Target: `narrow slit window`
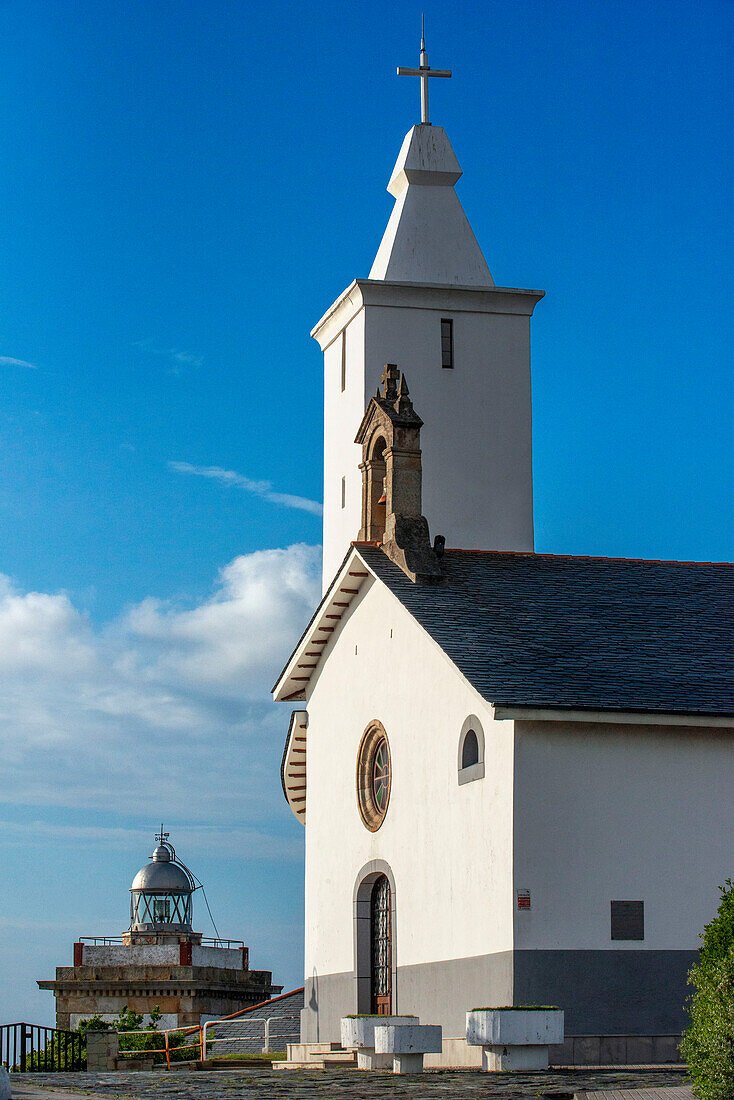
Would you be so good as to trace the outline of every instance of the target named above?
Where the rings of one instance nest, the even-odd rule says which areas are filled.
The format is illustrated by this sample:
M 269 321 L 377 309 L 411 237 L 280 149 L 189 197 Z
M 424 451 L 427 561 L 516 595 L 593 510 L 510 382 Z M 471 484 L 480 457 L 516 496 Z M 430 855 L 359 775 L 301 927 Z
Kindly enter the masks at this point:
M 346 387 L 346 330 L 343 330 L 341 334 L 341 392 L 344 392 Z
M 346 500 L 346 480 L 344 475 L 341 480 L 341 506 L 343 510 L 345 508 Z
M 441 319 L 441 350 L 442 368 L 447 369 L 453 369 L 454 365 L 453 332 L 453 319 Z

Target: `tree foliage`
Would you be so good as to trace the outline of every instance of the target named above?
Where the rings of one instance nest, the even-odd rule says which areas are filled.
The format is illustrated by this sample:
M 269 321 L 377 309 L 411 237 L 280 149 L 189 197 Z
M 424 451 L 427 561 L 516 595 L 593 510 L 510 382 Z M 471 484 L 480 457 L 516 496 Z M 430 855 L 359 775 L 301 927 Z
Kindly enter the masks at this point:
M 695 990 L 690 999 L 691 1023 L 684 1036 L 681 1052 L 689 1067 L 696 1095 L 702 1100 L 730 1100 L 734 1095 L 734 885 L 729 878 L 721 889 L 721 901 L 716 917 L 706 925 L 702 934 L 699 962 L 690 970 L 688 980 Z

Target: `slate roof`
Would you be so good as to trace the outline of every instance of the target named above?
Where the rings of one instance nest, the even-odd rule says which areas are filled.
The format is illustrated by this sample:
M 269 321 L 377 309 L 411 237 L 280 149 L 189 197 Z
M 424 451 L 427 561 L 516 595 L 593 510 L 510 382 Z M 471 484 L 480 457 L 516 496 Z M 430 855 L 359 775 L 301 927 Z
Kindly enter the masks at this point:
M 482 696 L 494 705 L 720 715 L 734 715 L 734 565 L 446 550 L 447 582 L 441 586 L 416 585 L 374 545 L 356 544 L 359 555 L 433 638 Z
M 264 1036 L 263 1020 L 271 1017 L 271 1050 L 283 1050 L 288 1043 L 300 1042 L 300 1012 L 304 1005 L 304 988 L 299 988 L 220 1019 L 209 1029 L 211 1037 L 219 1040 L 210 1051 L 216 1058 L 235 1053 L 262 1052 Z

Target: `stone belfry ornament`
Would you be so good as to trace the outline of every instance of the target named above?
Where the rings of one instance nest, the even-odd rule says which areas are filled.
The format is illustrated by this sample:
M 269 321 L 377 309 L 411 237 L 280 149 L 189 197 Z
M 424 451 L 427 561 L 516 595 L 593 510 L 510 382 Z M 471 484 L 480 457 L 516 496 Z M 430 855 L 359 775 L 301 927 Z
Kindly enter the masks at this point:
M 394 364 L 385 364 L 380 387 L 369 403 L 355 440 L 362 448 L 362 499 L 360 540 L 380 542 L 383 550 L 414 582 L 434 584 L 443 581 L 441 562 L 431 546 L 428 523 L 422 512 L 422 477 L 420 432 L 423 422 L 413 408 L 405 377 Z

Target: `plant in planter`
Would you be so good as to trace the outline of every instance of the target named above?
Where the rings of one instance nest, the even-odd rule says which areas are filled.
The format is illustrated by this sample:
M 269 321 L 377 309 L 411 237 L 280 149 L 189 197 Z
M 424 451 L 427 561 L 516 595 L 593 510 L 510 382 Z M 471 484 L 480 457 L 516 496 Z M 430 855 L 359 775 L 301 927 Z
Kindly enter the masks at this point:
M 467 1044 L 483 1048 L 482 1064 L 485 1071 L 536 1070 L 546 1070 L 548 1066 L 548 1046 L 562 1043 L 564 1038 L 564 1012 L 555 1006 L 521 1005 L 476 1008 L 467 1013 L 466 1024 Z

